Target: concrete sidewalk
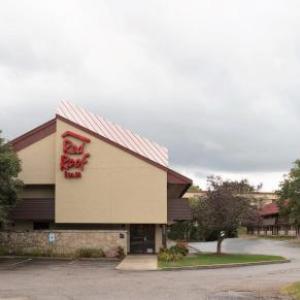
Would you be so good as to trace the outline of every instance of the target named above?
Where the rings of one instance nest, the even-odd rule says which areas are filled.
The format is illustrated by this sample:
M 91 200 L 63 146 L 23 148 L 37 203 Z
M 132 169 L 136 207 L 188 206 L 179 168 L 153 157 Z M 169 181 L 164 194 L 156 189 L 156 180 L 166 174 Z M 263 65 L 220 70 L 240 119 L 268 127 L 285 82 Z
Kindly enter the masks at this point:
M 157 256 L 155 255 L 127 255 L 121 262 L 116 268 L 116 269 L 121 270 L 135 271 L 156 270 L 157 270 Z

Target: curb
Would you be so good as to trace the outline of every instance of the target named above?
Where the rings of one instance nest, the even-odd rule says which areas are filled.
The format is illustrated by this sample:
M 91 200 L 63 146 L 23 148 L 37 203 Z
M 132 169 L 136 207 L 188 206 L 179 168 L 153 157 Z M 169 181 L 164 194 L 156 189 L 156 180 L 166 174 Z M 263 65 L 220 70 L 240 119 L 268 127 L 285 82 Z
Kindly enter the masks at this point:
M 37 256 L 29 256 L 23 255 L 25 256 L 21 256 L 15 255 L 17 256 L 12 255 L 8 256 L 9 255 L 5 256 L 0 256 L 0 259 L 33 259 L 50 260 L 62 260 L 69 261 L 74 260 L 74 259 L 66 257 L 53 257 Z
M 0 256 L 0 259 L 31 259 L 48 260 L 52 260 L 71 261 L 100 261 L 113 262 L 117 262 L 121 261 L 120 259 L 116 258 L 77 258 L 61 257 L 57 257 L 33 256 Z
M 76 258 L 71 260 L 86 261 L 99 261 L 114 262 L 121 262 L 122 260 L 123 259 L 113 258 Z
M 244 263 L 225 264 L 207 265 L 184 266 L 182 267 L 172 267 L 160 268 L 157 270 L 164 271 L 171 271 L 190 270 L 199 270 L 204 269 L 202 270 L 211 269 L 222 269 L 238 267 L 257 266 L 264 265 L 279 264 L 288 263 L 291 261 L 287 259 L 285 260 L 265 261 L 256 262 Z

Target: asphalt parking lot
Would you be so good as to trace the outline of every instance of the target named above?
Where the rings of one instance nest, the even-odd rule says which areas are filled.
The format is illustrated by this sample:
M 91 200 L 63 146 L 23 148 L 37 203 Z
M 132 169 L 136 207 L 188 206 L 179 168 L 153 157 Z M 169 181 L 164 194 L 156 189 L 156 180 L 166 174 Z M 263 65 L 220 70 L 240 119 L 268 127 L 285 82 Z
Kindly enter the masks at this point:
M 117 262 L 97 261 L 74 261 L 35 259 L 0 259 L 0 299 L 36 300 L 93 299 L 180 299 L 230 300 L 281 299 L 278 294 L 278 289 L 288 283 L 300 280 L 300 248 L 291 245 L 287 242 L 277 242 L 265 240 L 246 240 L 236 239 L 225 241 L 225 250 L 235 248 L 239 251 L 258 251 L 262 253 L 267 250 L 273 254 L 286 253 L 287 257 L 291 259 L 291 263 L 286 264 L 213 270 L 165 271 L 130 272 L 115 270 Z M 197 247 L 211 247 L 213 244 L 202 244 Z
M 43 268 L 47 269 L 64 268 L 68 268 L 68 267 L 73 269 L 78 268 L 82 268 L 87 267 L 97 269 L 107 268 L 108 269 L 113 269 L 118 263 L 118 261 L 110 261 L 102 260 L 104 261 L 94 260 L 65 260 L 61 259 L 27 258 L 0 258 L 0 271 L 18 271 L 23 269 L 27 271 L 40 269 Z

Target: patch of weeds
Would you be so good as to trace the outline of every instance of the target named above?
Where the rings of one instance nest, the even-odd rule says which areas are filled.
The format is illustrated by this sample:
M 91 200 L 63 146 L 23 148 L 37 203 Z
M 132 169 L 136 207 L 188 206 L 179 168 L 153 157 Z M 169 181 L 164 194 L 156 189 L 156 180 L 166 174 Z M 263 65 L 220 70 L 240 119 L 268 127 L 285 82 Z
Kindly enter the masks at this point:
M 292 299 L 299 300 L 300 300 L 300 282 L 296 282 L 283 288 L 282 290 L 283 294 L 289 295 L 290 296 L 294 298 Z
M 78 257 L 85 258 L 98 258 L 105 257 L 104 251 L 100 248 L 81 248 L 76 252 L 76 256 Z
M 19 251 L 19 255 L 35 257 L 51 257 L 53 256 L 53 252 L 50 250 L 43 250 L 43 251 L 39 249 L 25 249 L 20 252 Z
M 4 256 L 9 254 L 9 252 L 7 248 L 1 246 L 0 249 L 0 256 Z

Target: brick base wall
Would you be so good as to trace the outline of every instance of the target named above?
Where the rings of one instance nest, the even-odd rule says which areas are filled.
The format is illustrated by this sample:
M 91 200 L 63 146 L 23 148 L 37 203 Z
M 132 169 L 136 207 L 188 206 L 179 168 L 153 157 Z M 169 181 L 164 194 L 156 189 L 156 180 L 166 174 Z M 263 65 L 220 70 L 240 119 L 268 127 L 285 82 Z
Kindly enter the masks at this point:
M 79 249 L 88 248 L 102 249 L 107 256 L 114 256 L 118 247 L 122 247 L 126 255 L 127 251 L 127 231 L 123 230 L 54 230 L 48 231 L 11 232 L 0 232 L 0 248 L 1 246 L 11 251 L 16 252 L 21 251 L 27 253 L 38 251 L 42 253 L 50 253 L 54 255 L 74 255 Z

